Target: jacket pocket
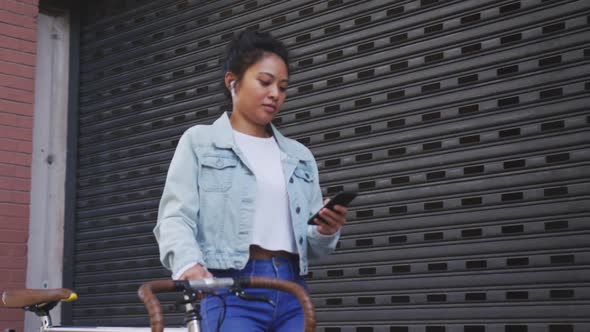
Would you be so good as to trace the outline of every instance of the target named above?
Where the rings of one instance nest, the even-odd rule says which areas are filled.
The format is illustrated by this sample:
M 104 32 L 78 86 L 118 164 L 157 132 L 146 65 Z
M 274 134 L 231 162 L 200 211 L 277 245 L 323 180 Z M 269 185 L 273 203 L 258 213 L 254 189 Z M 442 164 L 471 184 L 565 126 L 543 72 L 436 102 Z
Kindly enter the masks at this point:
M 313 182 L 314 178 L 313 174 L 311 170 L 307 169 L 307 167 L 296 167 L 294 171 L 294 176 L 308 183 Z
M 307 206 L 300 206 L 304 211 L 308 211 L 310 201 L 313 196 L 314 190 L 316 185 L 314 174 L 311 168 L 301 162 L 295 169 L 293 173 L 292 179 L 294 180 L 293 189 L 300 197 L 299 204 L 303 204 L 305 201 Z M 306 216 L 308 214 L 301 214 Z
M 201 161 L 201 174 L 198 182 L 202 189 L 206 191 L 226 191 L 231 188 L 233 179 L 237 166 L 238 161 L 234 158 L 222 156 L 205 156 Z

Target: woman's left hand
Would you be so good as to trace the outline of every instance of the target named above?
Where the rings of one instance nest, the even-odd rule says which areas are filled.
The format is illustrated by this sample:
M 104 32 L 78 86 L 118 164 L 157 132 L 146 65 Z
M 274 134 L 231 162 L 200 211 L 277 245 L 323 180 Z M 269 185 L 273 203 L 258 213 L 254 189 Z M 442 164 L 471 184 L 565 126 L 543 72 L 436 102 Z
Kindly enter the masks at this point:
M 317 228 L 320 233 L 324 235 L 332 235 L 339 231 L 342 226 L 346 223 L 347 208 L 343 206 L 339 205 L 334 205 L 333 210 L 325 208 L 322 208 L 319 213 L 325 223 L 320 220 L 316 219 L 314 220 L 318 228 Z M 324 200 L 324 205 L 330 200 L 328 199 Z

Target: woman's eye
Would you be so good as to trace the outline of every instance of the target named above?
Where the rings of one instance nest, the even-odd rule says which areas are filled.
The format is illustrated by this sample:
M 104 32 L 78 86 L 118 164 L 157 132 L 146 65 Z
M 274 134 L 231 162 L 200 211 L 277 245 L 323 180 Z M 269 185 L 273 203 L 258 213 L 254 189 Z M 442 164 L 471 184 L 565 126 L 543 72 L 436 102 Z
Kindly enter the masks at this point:
M 271 82 L 265 81 L 260 81 L 263 86 L 267 86 L 271 84 Z

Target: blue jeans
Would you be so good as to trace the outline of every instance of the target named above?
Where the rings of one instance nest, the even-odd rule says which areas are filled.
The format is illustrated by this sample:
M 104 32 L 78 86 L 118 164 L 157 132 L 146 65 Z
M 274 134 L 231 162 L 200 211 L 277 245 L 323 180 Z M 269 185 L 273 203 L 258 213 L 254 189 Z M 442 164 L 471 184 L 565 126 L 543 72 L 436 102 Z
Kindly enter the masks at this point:
M 227 295 L 227 291 L 218 292 L 220 296 L 225 296 L 226 306 L 226 313 L 220 331 L 225 332 L 243 331 L 254 332 L 303 332 L 304 323 L 303 312 L 297 299 L 291 294 L 279 291 L 267 289 L 257 289 L 249 288 L 244 290 L 246 294 L 258 297 L 262 296 L 272 301 L 274 305 L 268 302 L 244 300 L 232 295 Z M 279 258 L 250 260 L 243 270 L 209 270 L 216 277 L 242 277 L 259 276 L 279 278 L 295 282 L 307 289 L 304 279 L 299 274 L 298 260 L 277 257 Z M 201 313 L 202 317 L 201 330 L 205 332 L 216 332 L 219 318 L 223 311 L 223 303 L 219 296 L 208 296 L 201 301 Z

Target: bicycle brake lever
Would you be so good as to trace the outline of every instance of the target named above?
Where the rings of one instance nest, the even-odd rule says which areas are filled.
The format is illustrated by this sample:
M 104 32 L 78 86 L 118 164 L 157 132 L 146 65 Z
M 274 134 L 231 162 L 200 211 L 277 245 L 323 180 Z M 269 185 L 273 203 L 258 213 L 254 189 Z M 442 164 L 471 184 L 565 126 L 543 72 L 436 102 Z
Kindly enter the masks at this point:
M 276 304 L 270 299 L 266 297 L 262 296 L 254 296 L 246 294 L 243 290 L 236 290 L 235 289 L 234 294 L 241 299 L 249 301 L 258 301 L 265 302 L 273 306 L 274 307 L 276 307 Z

